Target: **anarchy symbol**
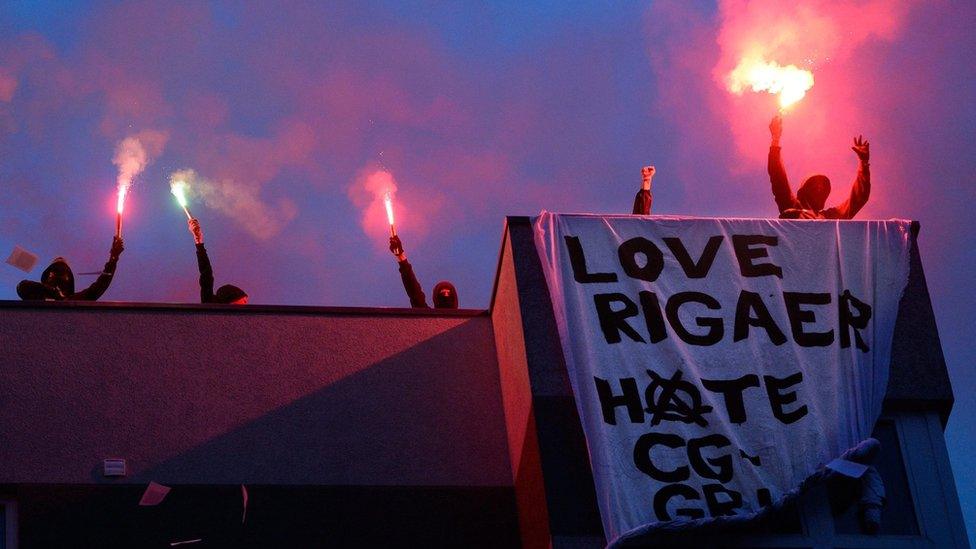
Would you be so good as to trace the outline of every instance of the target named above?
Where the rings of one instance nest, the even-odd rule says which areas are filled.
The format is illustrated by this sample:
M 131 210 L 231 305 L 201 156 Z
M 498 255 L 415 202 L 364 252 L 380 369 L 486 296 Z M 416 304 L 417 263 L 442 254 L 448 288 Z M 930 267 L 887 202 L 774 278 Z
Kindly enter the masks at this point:
M 646 411 L 652 415 L 651 425 L 658 425 L 662 420 L 675 421 L 680 421 L 684 423 L 694 423 L 704 427 L 709 424 L 702 415 L 712 411 L 712 406 L 702 405 L 699 390 L 691 383 L 681 379 L 682 371 L 676 371 L 670 379 L 664 378 L 650 370 L 646 370 L 652 380 L 645 391 L 645 399 L 648 404 Z M 687 401 L 677 395 L 679 391 L 687 395 Z

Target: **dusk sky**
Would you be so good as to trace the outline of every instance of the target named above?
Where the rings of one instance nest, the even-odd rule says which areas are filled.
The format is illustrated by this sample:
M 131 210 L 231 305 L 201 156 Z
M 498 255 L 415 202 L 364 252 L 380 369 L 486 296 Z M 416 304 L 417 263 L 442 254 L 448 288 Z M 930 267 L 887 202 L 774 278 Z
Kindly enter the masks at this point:
M 655 164 L 654 213 L 699 216 L 776 217 L 765 164 L 775 97 L 765 93 L 731 94 L 724 78 L 747 51 L 813 71 L 815 86 L 784 118 L 783 155 L 794 186 L 810 173 L 828 174 L 835 188 L 828 205 L 845 199 L 858 165 L 850 143 L 860 133 L 871 141 L 872 196 L 860 219 L 909 218 L 921 222 L 919 245 L 957 402 L 945 434 L 970 538 L 976 541 L 976 354 L 973 333 L 975 241 L 967 224 L 976 202 L 976 34 L 976 2 L 869 0 L 848 2 L 755 0 L 664 2 L 244 2 L 0 2 L 0 255 L 19 245 L 41 257 L 31 274 L 0 265 L 0 299 L 17 299 L 15 285 L 26 276 L 35 280 L 50 258 L 63 254 L 76 272 L 101 270 L 114 232 L 116 146 L 126 137 L 138 137 L 149 152 L 149 165 L 135 180 L 126 204 L 125 245 L 115 280 L 103 301 L 192 302 L 198 300 L 196 257 L 185 217 L 169 192 L 169 177 L 179 169 L 195 171 L 189 206 L 201 223 L 218 284 L 233 283 L 248 291 L 252 303 L 404 307 L 409 304 L 387 245 L 388 228 L 375 191 L 394 180 L 398 231 L 425 291 L 443 279 L 454 281 L 464 308 L 488 307 L 505 216 L 557 212 L 629 213 L 643 164 Z

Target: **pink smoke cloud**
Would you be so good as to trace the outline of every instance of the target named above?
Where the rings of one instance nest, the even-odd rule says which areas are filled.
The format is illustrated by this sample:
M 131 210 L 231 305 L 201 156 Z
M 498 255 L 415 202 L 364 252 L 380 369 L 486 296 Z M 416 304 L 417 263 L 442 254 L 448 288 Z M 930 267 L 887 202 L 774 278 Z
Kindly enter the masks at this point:
M 419 207 L 416 200 L 405 199 L 398 195 L 398 183 L 392 172 L 382 167 L 372 165 L 360 170 L 347 190 L 348 197 L 356 208 L 360 210 L 360 220 L 361 228 L 375 245 L 377 250 L 387 249 L 390 231 L 384 199 L 390 195 L 397 229 L 406 231 L 405 243 L 415 243 L 427 236 L 428 228 L 425 213 L 431 213 L 431 200 L 425 200 L 425 204 Z
M 705 19 L 690 7 L 678 4 L 655 4 L 647 19 L 648 37 L 669 36 L 662 44 L 649 39 L 651 63 L 659 80 L 659 114 L 673 121 L 687 146 L 679 153 L 692 167 L 705 151 L 733 150 L 735 154 L 715 156 L 721 170 L 734 175 L 757 174 L 764 166 L 769 143 L 768 122 L 777 109 L 776 98 L 764 93 L 733 94 L 728 91 L 728 76 L 743 57 L 755 56 L 784 65 L 793 64 L 813 72 L 816 84 L 784 118 L 783 155 L 794 187 L 811 173 L 824 173 L 833 180 L 832 203 L 843 199 L 855 174 L 856 159 L 850 149 L 852 137 L 862 133 L 873 142 L 873 156 L 886 155 L 882 130 L 887 122 L 870 108 L 878 97 L 886 96 L 885 79 L 876 65 L 869 63 L 872 48 L 897 38 L 904 30 L 913 1 L 832 2 L 824 0 L 784 3 L 771 0 L 722 0 L 716 19 Z M 723 190 L 741 198 L 743 192 L 762 200 L 767 191 L 765 178 L 748 182 L 749 187 Z M 875 192 L 867 211 L 884 208 L 886 195 Z M 683 181 L 694 182 L 696 169 L 684 167 Z M 763 205 L 743 207 L 753 215 L 770 211 Z M 875 181 L 888 175 L 883 168 L 875 169 Z M 665 32 L 680 27 L 682 32 Z
M 12 99 L 16 90 L 18 83 L 17 79 L 4 68 L 0 66 L 0 102 L 10 102 Z
M 88 22 L 78 54 L 59 53 L 38 37 L 20 39 L 31 46 L 11 64 L 15 71 L 27 70 L 44 97 L 34 97 L 35 111 L 21 118 L 51 124 L 49 113 L 84 101 L 97 101 L 101 114 L 97 132 L 113 141 L 139 128 L 163 128 L 173 136 L 172 152 L 208 176 L 210 203 L 255 237 L 264 239 L 279 233 L 297 214 L 290 190 L 274 184 L 287 171 L 298 169 L 310 175 L 306 183 L 324 190 L 341 188 L 348 179 L 322 167 L 322 158 L 347 173 L 356 167 L 344 159 L 356 157 L 379 132 L 397 131 L 392 140 L 401 141 L 403 131 L 431 131 L 441 134 L 468 134 L 471 128 L 461 128 L 470 118 L 461 104 L 450 96 L 451 88 L 432 94 L 409 92 L 416 74 L 423 74 L 433 82 L 454 82 L 443 56 L 416 36 L 404 31 L 310 40 L 296 36 L 292 16 L 277 25 L 282 13 L 248 12 L 241 19 L 241 33 L 258 32 L 272 45 L 251 51 L 246 60 L 246 82 L 238 83 L 266 91 L 259 98 L 278 97 L 287 108 L 269 120 L 265 132 L 227 127 L 228 120 L 251 114 L 255 107 L 218 90 L 224 85 L 186 85 L 207 78 L 214 60 L 234 59 L 239 45 L 216 38 L 214 43 L 203 44 L 200 37 L 214 35 L 214 24 L 210 10 L 191 7 L 161 6 L 139 1 L 116 4 Z M 419 211 L 431 213 L 445 201 L 434 189 L 445 182 L 442 173 L 415 186 Z M 380 49 L 392 53 L 367 70 L 359 60 L 324 64 L 315 60 L 323 49 L 335 51 L 337 59 L 354 59 L 358 52 Z M 427 232 L 426 224 L 416 220 L 411 238 L 418 242 Z M 405 224 L 411 221 L 411 199 L 402 200 Z M 307 25 L 318 29 L 320 14 L 311 14 Z M 435 151 L 437 165 L 446 166 L 447 154 Z M 425 191 L 433 200 L 419 200 Z M 403 163 L 416 162 L 410 153 Z M 50 66 L 41 71 L 38 67 L 42 61 Z
M 855 94 L 846 75 L 867 69 L 858 63 L 857 50 L 871 40 L 892 40 L 903 27 L 909 7 L 909 2 L 878 1 L 841 3 L 823 0 L 809 0 L 805 2 L 785 3 L 768 0 L 728 0 L 721 3 L 719 12 L 720 26 L 716 39 L 720 56 L 711 71 L 716 85 L 725 90 L 728 75 L 743 57 L 757 56 L 784 64 L 794 64 L 813 71 L 817 82 L 810 93 L 809 106 L 799 105 L 797 115 L 806 135 L 813 140 L 813 148 L 824 149 L 838 143 L 840 136 L 849 134 L 851 130 L 838 127 L 837 121 L 854 121 L 861 118 L 866 96 Z M 765 95 L 737 97 L 726 96 L 736 146 L 743 156 L 754 160 L 765 156 L 752 125 L 733 123 L 739 120 L 751 120 L 776 108 Z M 826 124 L 824 116 L 811 116 L 815 108 L 822 112 L 830 112 L 831 125 Z

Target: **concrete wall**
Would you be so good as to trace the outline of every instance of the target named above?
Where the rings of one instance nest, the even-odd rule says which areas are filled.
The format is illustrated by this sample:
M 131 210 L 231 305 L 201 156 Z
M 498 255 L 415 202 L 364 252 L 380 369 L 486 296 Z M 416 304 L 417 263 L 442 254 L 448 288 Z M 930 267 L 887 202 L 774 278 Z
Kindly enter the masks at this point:
M 215 484 L 221 483 L 386 486 L 512 486 L 491 321 L 485 312 L 469 311 L 448 315 L 406 310 L 39 303 L 0 302 L 0 483 L 134 483 L 145 482 Z M 126 458 L 130 474 L 113 482 L 100 475 L 103 458 Z
M 509 453 L 520 528 L 520 538 L 524 548 L 549 547 L 551 536 L 540 452 L 527 361 L 527 354 L 519 296 L 512 254 L 511 241 L 506 230 L 492 301 L 492 317 L 508 440 Z
M 509 438 L 522 543 L 526 547 L 600 547 L 605 543 L 583 431 L 577 412 L 559 340 L 548 290 L 535 247 L 528 218 L 508 217 L 493 297 L 492 314 Z

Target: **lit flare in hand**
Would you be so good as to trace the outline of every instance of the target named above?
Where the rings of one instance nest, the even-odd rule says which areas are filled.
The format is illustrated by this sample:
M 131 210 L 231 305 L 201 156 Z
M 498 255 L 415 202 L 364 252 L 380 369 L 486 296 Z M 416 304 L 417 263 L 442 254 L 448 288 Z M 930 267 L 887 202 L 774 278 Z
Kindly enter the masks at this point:
M 396 236 L 394 224 L 394 218 L 392 202 L 392 196 L 390 192 L 386 192 L 384 196 L 384 203 L 389 224 L 390 224 L 391 235 Z
M 124 185 L 120 183 L 117 188 L 117 206 L 116 229 L 116 237 L 121 239 L 122 216 L 124 204 L 128 189 L 128 185 Z
M 180 206 L 183 208 L 188 220 L 193 220 L 192 216 L 188 209 L 188 203 L 186 197 L 186 189 L 187 185 L 185 181 L 181 180 L 171 182 L 171 192 L 176 198 Z
M 780 112 L 784 111 L 804 97 L 807 91 L 813 87 L 814 83 L 813 73 L 793 65 L 782 66 L 774 61 L 767 62 L 761 58 L 749 57 L 742 59 L 739 63 L 727 76 L 728 90 L 733 93 L 740 95 L 748 89 L 755 92 L 767 92 L 779 96 Z

